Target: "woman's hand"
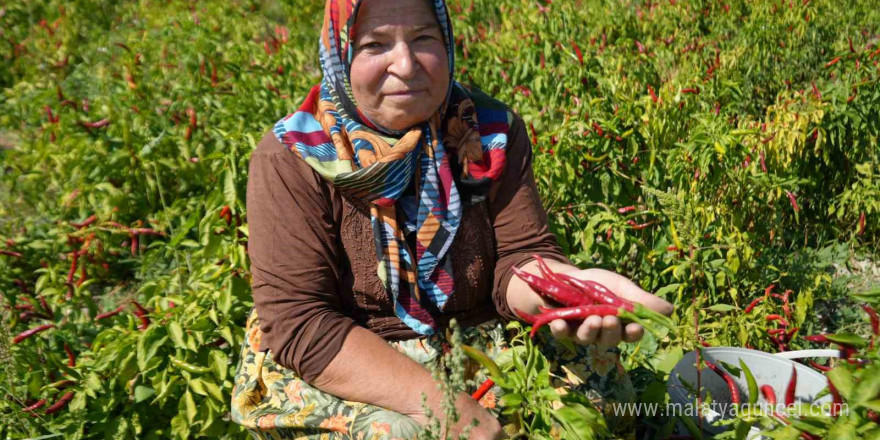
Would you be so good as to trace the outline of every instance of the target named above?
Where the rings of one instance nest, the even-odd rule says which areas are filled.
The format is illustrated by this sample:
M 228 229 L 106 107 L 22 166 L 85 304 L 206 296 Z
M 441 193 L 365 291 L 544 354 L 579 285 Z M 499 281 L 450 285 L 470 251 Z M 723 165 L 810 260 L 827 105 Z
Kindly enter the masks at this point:
M 564 320 L 554 320 L 549 325 L 552 335 L 558 339 L 567 339 L 582 345 L 595 343 L 605 347 L 617 346 L 622 341 L 635 342 L 641 339 L 645 332 L 641 325 L 629 322 L 625 327 L 618 317 L 606 317 L 592 316 L 577 325 L 571 324 Z M 619 296 L 641 304 L 664 315 L 670 315 L 673 310 L 672 304 L 643 290 L 630 280 L 616 273 L 601 269 L 582 269 L 566 264 L 547 259 L 546 262 L 554 272 L 563 273 L 575 278 L 594 281 L 603 285 Z M 539 306 L 550 307 L 548 303 L 529 287 L 525 282 L 514 276 L 508 286 L 507 298 L 509 307 L 536 314 Z M 525 265 L 520 269 L 533 274 L 540 275 L 536 262 L 533 261 Z
M 466 394 L 462 394 L 456 403 L 460 414 L 459 422 L 451 428 L 451 438 L 458 438 L 464 428 L 471 424 L 475 418 L 479 424 L 471 429 L 468 434 L 468 438 L 474 440 L 497 440 L 509 438 L 503 430 L 498 420 L 475 400 Z
M 499 440 L 508 438 L 497 419 L 470 396 L 461 392 L 456 401 L 456 408 L 459 413 L 459 420 L 455 425 L 451 426 L 448 433 L 441 433 L 440 438 L 458 438 L 469 424 L 475 419 L 479 424 L 469 430 L 468 438 L 474 440 Z M 416 422 L 423 426 L 428 423 L 428 418 L 422 413 L 410 415 Z M 443 411 L 439 399 L 433 402 L 432 409 L 436 415 L 442 415 Z M 437 399 L 443 398 L 438 394 Z
M 557 320 L 550 322 L 549 326 L 553 336 L 558 339 L 568 339 L 582 345 L 595 343 L 603 347 L 610 347 L 618 345 L 621 341 L 636 342 L 644 336 L 644 328 L 638 323 L 628 323 L 624 326 L 618 317 L 610 316 L 591 316 L 579 324 L 570 324 L 564 320 Z M 608 288 L 616 295 L 643 305 L 653 310 L 668 316 L 673 312 L 673 305 L 658 297 L 643 290 L 630 280 L 616 273 L 601 269 L 586 269 L 566 273 L 571 277 L 598 282 Z

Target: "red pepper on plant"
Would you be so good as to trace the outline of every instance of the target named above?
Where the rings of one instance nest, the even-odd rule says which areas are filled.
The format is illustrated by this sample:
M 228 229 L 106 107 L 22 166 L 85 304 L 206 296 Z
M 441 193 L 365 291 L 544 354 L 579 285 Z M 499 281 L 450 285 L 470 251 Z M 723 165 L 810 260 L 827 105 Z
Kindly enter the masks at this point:
M 54 327 L 56 326 L 53 324 L 45 324 L 24 331 L 15 336 L 12 341 L 13 345 L 21 342 L 26 339 L 27 339 L 36 334 Z
M 732 403 L 736 405 L 740 405 L 741 401 L 740 394 L 735 382 L 730 375 L 730 374 L 723 370 L 719 367 L 710 361 L 706 360 L 705 362 L 708 368 L 710 369 L 719 376 L 726 382 L 728 389 L 731 395 L 731 399 Z
M 64 408 L 74 397 L 74 392 L 66 392 L 58 401 L 48 408 L 46 409 L 45 414 L 49 415 L 57 412 Z

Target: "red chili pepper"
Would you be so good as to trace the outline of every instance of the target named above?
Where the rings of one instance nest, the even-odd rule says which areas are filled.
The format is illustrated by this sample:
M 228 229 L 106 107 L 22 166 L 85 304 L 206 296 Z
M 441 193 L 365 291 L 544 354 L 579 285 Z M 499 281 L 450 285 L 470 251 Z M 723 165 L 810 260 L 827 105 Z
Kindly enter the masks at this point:
M 684 94 L 698 94 L 700 93 L 700 89 L 698 88 L 686 88 L 681 91 Z
M 774 389 L 769 385 L 762 385 L 760 388 L 762 394 L 767 401 L 770 406 L 775 408 L 777 404 L 777 400 Z
M 841 408 L 842 404 L 842 398 L 832 381 L 828 378 L 828 383 L 829 391 L 832 396 L 832 404 L 830 413 L 832 417 L 837 417 Z
M 821 94 L 817 87 L 814 80 L 811 83 L 812 88 L 812 92 L 816 99 L 821 100 Z
M 43 310 L 47 312 L 47 314 L 50 318 L 54 318 L 54 313 L 43 296 L 39 294 L 38 298 L 43 309 Z
M 81 125 L 87 128 L 99 128 L 104 127 L 110 124 L 110 122 L 109 118 L 106 118 L 101 120 L 93 122 L 80 122 L 80 126 Z
M 117 315 L 123 311 L 125 306 L 123 305 L 122 305 L 111 311 L 105 312 L 102 313 L 97 315 L 94 319 L 96 321 Z
M 763 301 L 766 297 L 762 296 L 762 297 L 757 298 L 750 302 L 750 303 L 743 312 L 746 314 L 750 313 L 759 303 Z
M 571 42 L 576 54 L 580 65 L 583 65 L 583 55 L 580 48 L 574 40 L 571 41 L 573 42 Z
M 635 41 L 635 44 L 640 54 L 644 54 L 646 52 L 646 48 L 645 47 L 641 42 L 637 41 Z
M 679 248 L 677 246 L 673 245 L 666 247 L 666 249 L 667 251 L 671 252 L 675 252 L 679 251 Z
M 539 269 L 542 275 L 545 279 L 562 282 L 556 278 L 556 274 L 550 268 L 546 263 L 544 259 L 538 255 L 534 255 L 536 261 Z
M 595 121 L 594 123 L 593 121 L 592 126 L 594 130 L 597 134 L 600 137 L 604 135 L 604 132 L 601 126 L 599 126 Z
M 627 206 L 625 207 L 620 208 L 616 211 L 620 214 L 626 214 L 626 213 L 634 211 L 636 209 L 635 206 Z
M 41 399 L 29 406 L 24 408 L 23 409 L 24 412 L 29 412 L 33 413 L 36 410 L 46 405 L 47 402 L 46 399 Z
M 530 287 L 540 295 L 544 297 L 566 306 L 576 306 L 589 303 L 590 299 L 580 294 L 573 288 L 563 283 L 549 280 L 538 277 L 513 266 L 512 271 L 521 279 L 527 283 Z
M 524 321 L 533 323 L 532 327 L 531 336 L 533 337 L 541 327 L 552 321 L 559 319 L 566 320 L 583 320 L 590 316 L 618 316 L 620 308 L 608 305 L 584 305 L 582 306 L 549 310 L 536 316 L 527 314 L 517 309 L 515 311 Z
M 46 409 L 45 414 L 49 415 L 57 412 L 64 408 L 72 399 L 74 396 L 74 392 L 66 392 L 58 401 L 48 408 Z
M 69 347 L 67 343 L 64 344 L 64 349 L 68 357 L 68 366 L 70 367 L 74 367 L 75 365 L 75 357 L 72 351 Z
M 841 58 L 840 57 L 836 57 L 833 59 L 825 64 L 825 68 L 831 67 L 832 66 L 838 62 L 839 62 Z
M 479 401 L 495 384 L 491 379 L 486 379 L 477 390 L 473 393 L 471 397 L 475 400 Z
M 138 327 L 142 331 L 146 329 L 150 324 L 150 320 L 148 316 L 149 311 L 142 306 L 136 301 L 132 300 L 132 304 L 134 305 L 136 310 L 134 312 L 135 316 L 138 317 L 141 323 Z
M 781 316 L 777 314 L 770 314 L 765 317 L 766 321 L 771 321 L 775 320 L 780 322 L 779 323 L 785 327 L 788 327 L 789 324 L 787 320 Z
M 816 362 L 811 360 L 807 362 L 809 363 L 809 365 L 818 370 L 823 372 L 827 372 L 831 370 L 833 368 L 819 364 Z
M 576 288 L 593 302 L 599 304 L 608 305 L 624 309 L 631 312 L 634 310 L 634 304 L 630 301 L 620 297 L 614 294 L 604 286 L 593 281 L 587 280 L 583 280 L 569 276 L 565 274 L 555 274 L 558 278 Z
M 659 100 L 659 99 L 651 85 L 648 85 L 647 88 L 653 102 L 653 103 L 657 103 Z
M 646 228 L 654 224 L 654 221 L 649 221 L 649 222 L 638 224 L 632 225 L 632 229 L 637 230 L 641 230 Z
M 10 256 L 16 258 L 21 258 L 23 255 L 21 253 L 5 250 L 0 250 L 0 255 L 5 255 Z
M 741 401 L 740 394 L 735 382 L 729 374 L 716 365 L 711 362 L 705 361 L 708 368 L 709 368 L 719 376 L 726 382 L 728 389 L 731 394 L 731 399 L 732 403 L 736 405 L 740 405 Z
M 794 194 L 788 191 L 786 191 L 786 195 L 788 196 L 790 203 L 795 212 L 799 212 L 799 207 L 796 198 Z
M 765 161 L 765 153 L 762 151 L 761 150 L 759 157 L 759 159 L 762 171 L 765 173 L 767 173 L 767 169 Z
M 17 344 L 26 339 L 36 334 L 54 327 L 56 326 L 53 324 L 46 324 L 37 327 L 26 330 L 20 333 L 14 337 L 12 343 Z
M 138 236 L 134 234 L 131 235 L 131 239 L 130 250 L 132 255 L 136 255 L 139 249 Z
M 858 235 L 863 235 L 865 230 L 866 220 L 865 213 L 861 211 L 860 216 L 858 222 L 859 228 Z
M 786 332 L 786 330 L 782 328 L 778 328 L 774 329 L 768 329 L 767 332 L 770 335 L 785 334 Z
M 230 225 L 232 220 L 231 215 L 231 209 L 228 205 L 224 205 L 219 214 L 219 217 L 225 219 L 227 225 Z
M 787 387 L 785 395 L 785 404 L 787 407 L 793 405 L 795 400 L 795 394 L 797 383 L 797 369 L 793 364 L 792 370 L 792 374 Z

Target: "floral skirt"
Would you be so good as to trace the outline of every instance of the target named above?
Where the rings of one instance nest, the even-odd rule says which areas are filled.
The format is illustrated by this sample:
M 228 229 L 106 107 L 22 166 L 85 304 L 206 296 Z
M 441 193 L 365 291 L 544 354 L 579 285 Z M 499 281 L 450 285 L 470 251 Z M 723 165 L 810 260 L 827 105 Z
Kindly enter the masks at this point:
M 260 351 L 261 334 L 257 312 L 253 308 L 247 322 L 246 334 L 232 392 L 231 415 L 233 421 L 245 427 L 255 439 L 355 439 L 376 440 L 411 439 L 416 437 L 421 427 L 409 417 L 374 405 L 343 400 L 310 386 L 293 371 L 274 363 L 270 351 Z M 594 345 L 578 346 L 575 353 L 547 336 L 539 340 L 543 354 L 551 361 L 550 371 L 554 386 L 561 392 L 581 392 L 588 396 L 605 414 L 609 429 L 619 437 L 635 437 L 634 417 L 617 415 L 611 408 L 613 402 L 629 403 L 635 401 L 635 391 L 619 360 L 616 348 L 604 350 Z M 508 348 L 508 336 L 501 321 L 494 320 L 461 330 L 463 342 L 481 350 L 493 358 Z M 448 346 L 445 336 L 439 334 L 417 339 L 388 342 L 397 350 L 425 366 L 438 359 Z M 497 416 L 501 413 L 497 403 L 501 389 L 496 386 L 481 399 L 481 405 Z M 479 384 L 486 379 L 485 372 L 475 364 L 465 373 Z

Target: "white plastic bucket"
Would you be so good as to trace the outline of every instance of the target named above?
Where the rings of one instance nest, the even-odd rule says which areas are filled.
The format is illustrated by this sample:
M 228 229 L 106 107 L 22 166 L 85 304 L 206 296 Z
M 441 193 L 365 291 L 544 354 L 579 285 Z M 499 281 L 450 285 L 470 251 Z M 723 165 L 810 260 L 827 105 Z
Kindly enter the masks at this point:
M 838 357 L 837 350 L 809 350 L 772 354 L 760 351 L 735 347 L 711 347 L 702 349 L 702 358 L 722 367 L 720 361 L 738 367 L 740 358 L 748 366 L 759 386 L 769 385 L 774 389 L 779 405 L 784 404 L 784 397 L 792 372 L 792 366 L 796 367 L 798 376 L 794 402 L 820 406 L 824 404 L 831 405 L 831 398 L 828 394 L 817 400 L 817 395 L 827 387 L 827 380 L 825 376 L 809 367 L 789 360 L 810 357 Z M 726 426 L 718 426 L 713 423 L 719 420 L 733 418 L 731 395 L 726 383 L 722 378 L 707 368 L 702 368 L 701 373 L 701 398 L 703 402 L 710 393 L 714 402 L 702 418 L 702 428 L 713 435 L 727 430 Z M 683 406 L 694 405 L 696 399 L 683 384 L 683 380 L 695 387 L 697 383 L 696 360 L 696 353 L 692 351 L 684 355 L 670 373 L 667 383 L 667 389 L 673 404 L 678 404 Z M 748 385 L 744 374 L 736 375 L 730 374 L 740 392 L 742 404 L 749 402 Z M 699 413 L 691 410 L 693 422 L 699 426 Z M 757 438 L 759 433 L 754 427 L 748 438 Z M 766 402 L 759 395 L 758 403 Z

